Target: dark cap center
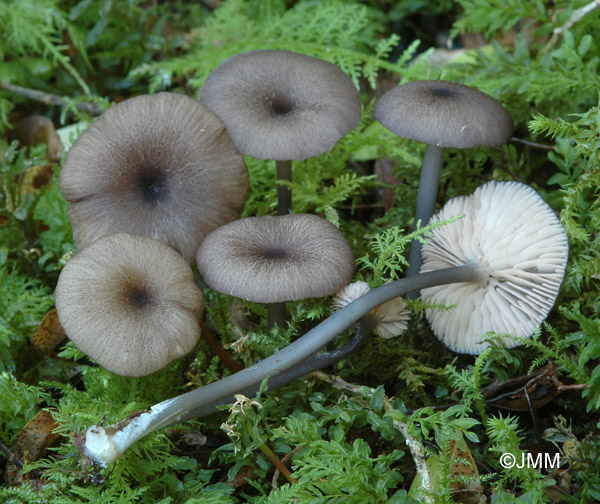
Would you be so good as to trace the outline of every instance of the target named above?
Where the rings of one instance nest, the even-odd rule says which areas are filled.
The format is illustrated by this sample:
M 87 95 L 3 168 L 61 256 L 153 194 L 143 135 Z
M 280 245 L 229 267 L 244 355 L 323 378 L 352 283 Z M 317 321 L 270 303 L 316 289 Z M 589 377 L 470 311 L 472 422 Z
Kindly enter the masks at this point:
M 433 87 L 429 89 L 430 93 L 435 97 L 439 97 L 443 98 L 453 96 L 457 93 L 454 90 L 442 87 Z
M 151 294 L 145 289 L 138 287 L 133 287 L 128 294 L 127 298 L 129 302 L 132 307 L 141 309 L 149 307 L 153 304 L 153 300 Z
M 151 168 L 143 171 L 138 180 L 138 187 L 141 193 L 143 200 L 149 203 L 156 203 L 165 199 L 168 191 L 167 183 L 165 174 L 156 168 Z
M 289 255 L 285 249 L 269 248 L 261 251 L 261 256 L 266 259 L 271 260 L 286 259 Z
M 286 115 L 293 111 L 296 107 L 295 102 L 288 97 L 281 95 L 266 95 L 264 99 L 269 109 L 274 115 L 281 116 Z

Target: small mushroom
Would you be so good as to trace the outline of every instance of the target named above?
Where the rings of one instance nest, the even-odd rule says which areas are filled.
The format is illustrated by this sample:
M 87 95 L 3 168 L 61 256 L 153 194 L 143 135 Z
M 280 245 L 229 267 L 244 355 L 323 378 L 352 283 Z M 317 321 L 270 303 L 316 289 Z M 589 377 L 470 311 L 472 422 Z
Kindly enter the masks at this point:
M 373 320 L 373 332 L 380 337 L 384 339 L 390 339 L 398 336 L 408 329 L 408 322 L 410 318 L 410 313 L 405 302 L 401 297 L 397 297 L 382 304 L 371 311 L 369 315 Z M 341 289 L 333 298 L 332 305 L 335 310 L 338 310 L 370 291 L 369 285 L 365 282 L 359 281 L 350 284 Z
M 450 348 L 459 353 L 479 354 L 490 344 L 483 342 L 486 333 L 510 334 L 519 338 L 528 338 L 547 316 L 554 303 L 564 276 L 568 255 L 568 244 L 566 232 L 553 211 L 532 188 L 517 182 L 492 182 L 482 185 L 471 196 L 451 199 L 431 221 L 431 223 L 464 213 L 464 218 L 434 230 L 433 236 L 422 249 L 423 262 L 421 273 L 469 264 L 483 272 L 481 280 L 422 289 L 421 295 L 426 301 L 437 304 L 452 304 L 457 306 L 448 310 L 425 310 L 428 320 L 436 336 Z M 508 347 L 516 346 L 518 340 L 508 336 L 501 341 Z
M 124 232 L 161 240 L 175 248 L 191 263 L 204 236 L 217 227 L 238 218 L 244 207 L 249 185 L 247 169 L 242 157 L 232 144 L 221 120 L 205 107 L 192 98 L 172 93 L 158 93 L 129 99 L 110 108 L 79 137 L 68 153 L 60 177 L 61 192 L 69 203 L 68 214 L 72 224 L 75 241 L 80 249 L 87 247 L 97 238 L 119 232 Z
M 374 117 L 395 134 L 401 137 L 419 141 L 427 144 L 420 180 L 415 213 L 415 227 L 420 220 L 422 224 L 427 223 L 433 214 L 437 195 L 442 159 L 443 148 L 467 148 L 499 145 L 507 142 L 511 137 L 514 127 L 511 117 L 503 106 L 492 97 L 474 88 L 450 81 L 427 80 L 406 83 L 395 88 L 385 94 L 377 103 L 374 110 Z M 406 276 L 413 276 L 420 270 L 420 241 L 413 240 L 409 254 L 409 267 Z
M 278 180 L 292 181 L 291 160 L 302 160 L 330 151 L 338 141 L 359 123 L 361 108 L 358 92 L 351 79 L 336 65 L 314 57 L 284 50 L 258 50 L 235 55 L 218 66 L 208 77 L 200 90 L 199 100 L 223 120 L 234 143 L 241 153 L 260 159 L 276 160 Z M 281 184 L 278 188 L 278 215 L 288 214 L 291 205 L 291 191 Z
M 283 323 L 283 302 L 292 301 L 332 294 L 350 281 L 354 270 L 354 258 L 351 248 L 343 235 L 333 224 L 315 215 L 299 214 L 291 215 L 252 217 L 238 220 L 221 227 L 214 231 L 204 240 L 196 255 L 197 266 L 205 282 L 212 288 L 222 293 L 260 303 L 266 303 L 270 309 L 270 326 Z
M 60 322 L 68 336 L 79 349 L 110 371 L 123 376 L 143 376 L 154 372 L 191 351 L 201 335 L 198 319 L 204 308 L 203 295 L 195 285 L 191 268 L 177 252 L 164 243 L 148 238 L 121 233 L 100 238 L 67 262 L 60 275 L 56 289 L 56 306 Z

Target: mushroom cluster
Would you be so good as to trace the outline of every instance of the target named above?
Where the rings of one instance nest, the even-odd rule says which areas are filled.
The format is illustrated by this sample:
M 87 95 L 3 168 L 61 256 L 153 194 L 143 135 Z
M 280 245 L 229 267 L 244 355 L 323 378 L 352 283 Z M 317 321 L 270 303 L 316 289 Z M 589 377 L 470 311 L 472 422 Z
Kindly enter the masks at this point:
M 249 188 L 248 174 L 242 154 L 275 161 L 280 180 L 291 182 L 291 162 L 327 152 L 359 122 L 361 107 L 356 86 L 340 68 L 319 59 L 287 51 L 252 51 L 229 58 L 210 74 L 196 99 L 168 93 L 132 98 L 111 108 L 76 141 L 65 161 L 60 181 L 80 252 L 62 270 L 55 295 L 59 319 L 75 345 L 110 371 L 132 377 L 152 373 L 192 350 L 198 340 L 204 302 L 190 266 L 195 262 L 204 283 L 218 292 L 268 305 L 269 327 L 285 324 L 285 302 L 337 294 L 334 313 L 290 345 L 270 357 L 231 376 L 161 404 L 112 429 L 95 426 L 88 430 L 84 453 L 103 464 L 113 461 L 134 441 L 148 432 L 212 412 L 216 406 L 230 401 L 234 393 L 253 394 L 267 376 L 274 387 L 346 357 L 372 332 L 388 340 L 408 329 L 408 311 L 401 297 L 418 290 L 428 303 L 448 305 L 446 310 L 425 310 L 435 335 L 455 351 L 474 354 L 486 347 L 489 333 L 504 335 L 503 344 L 511 347 L 518 338 L 528 337 L 551 310 L 564 275 L 568 251 L 566 233 L 548 205 L 532 189 L 520 183 L 489 182 L 472 195 L 450 200 L 431 223 L 465 213 L 465 218 L 436 229 L 425 247 L 411 246 L 408 277 L 371 290 L 365 283 L 350 284 L 354 271 L 354 253 L 340 229 L 317 215 L 291 215 L 291 194 L 284 183 L 279 185 L 278 215 L 240 218 Z M 514 127 L 509 115 L 493 98 L 469 87 L 445 81 L 420 81 L 396 87 L 376 104 L 374 117 L 396 134 L 427 143 L 414 221 L 428 222 L 434 212 L 443 149 L 497 145 L 508 140 Z M 351 342 L 339 349 L 325 352 L 326 345 L 356 322 L 359 327 Z
M 203 238 L 215 228 L 240 217 L 247 198 L 249 180 L 246 165 L 230 139 L 221 120 L 199 102 L 186 96 L 172 93 L 159 93 L 131 98 L 110 108 L 80 136 L 68 152 L 60 176 L 61 193 L 69 203 L 68 212 L 77 246 L 81 251 L 99 237 L 117 233 L 129 233 L 161 240 L 175 248 L 191 263 Z

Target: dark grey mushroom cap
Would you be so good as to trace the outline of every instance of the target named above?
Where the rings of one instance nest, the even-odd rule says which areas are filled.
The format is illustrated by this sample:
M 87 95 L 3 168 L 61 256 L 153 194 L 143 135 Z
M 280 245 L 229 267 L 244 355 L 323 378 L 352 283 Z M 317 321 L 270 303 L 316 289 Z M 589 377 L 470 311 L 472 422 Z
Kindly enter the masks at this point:
M 553 211 L 533 189 L 521 183 L 493 181 L 481 186 L 470 196 L 451 199 L 429 222 L 435 222 L 465 213 L 464 218 L 434 230 L 433 236 L 422 249 L 423 263 L 421 273 L 456 266 L 472 264 L 483 270 L 485 281 L 478 283 L 457 283 L 423 289 L 420 295 L 427 301 L 436 304 L 452 304 L 456 306 L 447 310 L 429 309 L 425 313 L 436 336 L 450 348 L 460 353 L 479 354 L 490 344 L 482 343 L 487 333 L 510 334 L 520 338 L 531 337 L 537 325 L 546 318 L 556 299 L 564 276 L 568 257 L 568 244 L 566 232 Z M 517 346 L 518 340 L 507 337 L 502 340 L 506 347 Z
M 199 318 L 204 308 L 203 296 L 195 284 L 191 268 L 181 255 L 164 243 L 143 237 L 126 234 L 115 234 L 101 238 L 69 260 L 61 272 L 56 289 L 56 306 L 59 319 L 67 335 L 78 348 L 111 372 L 126 376 L 142 376 L 155 372 L 193 349 L 200 336 Z
M 68 153 L 60 177 L 61 192 L 69 203 L 68 213 L 72 224 L 75 241 L 80 249 L 87 247 L 98 237 L 123 232 L 154 238 L 165 242 L 177 250 L 191 263 L 202 239 L 215 228 L 240 217 L 245 204 L 249 183 L 246 165 L 229 138 L 221 120 L 195 99 L 172 93 L 159 93 L 129 99 L 110 108 L 79 137 Z
M 219 292 L 261 303 L 274 303 L 323 296 L 334 293 L 350 282 L 354 269 L 354 257 L 350 247 L 344 236 L 335 226 L 324 219 L 313 215 L 298 214 L 294 215 L 252 217 L 238 220 L 217 229 L 207 236 L 198 251 L 196 258 L 199 271 L 208 285 Z
M 338 141 L 357 125 L 360 118 L 361 108 L 358 92 L 351 79 L 336 65 L 314 57 L 283 50 L 258 50 L 235 55 L 218 66 L 208 77 L 200 90 L 199 100 L 223 120 L 235 145 L 242 154 L 261 159 L 288 160 L 301 160 L 330 151 Z
M 373 115 L 378 121 L 398 136 L 445 148 L 467 148 L 499 145 L 508 142 L 514 129 L 513 121 L 504 107 L 492 97 L 474 88 L 453 82 L 433 80 L 411 82 L 396 87 L 388 92 L 377 102 Z

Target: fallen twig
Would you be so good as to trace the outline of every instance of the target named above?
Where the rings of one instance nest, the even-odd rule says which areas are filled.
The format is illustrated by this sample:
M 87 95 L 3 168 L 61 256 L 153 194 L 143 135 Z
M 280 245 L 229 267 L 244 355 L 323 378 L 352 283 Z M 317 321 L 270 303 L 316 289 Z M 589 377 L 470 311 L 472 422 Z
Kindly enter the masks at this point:
M 7 83 L 0 82 L 0 88 L 13 93 L 50 105 L 68 106 L 70 104 L 60 96 L 43 92 L 38 90 L 23 87 Z M 96 115 L 102 114 L 103 110 L 102 108 L 95 104 L 90 102 L 80 102 L 73 105 L 80 110 Z
M 421 442 L 408 433 L 408 425 L 404 422 L 392 420 L 394 428 L 402 434 L 410 451 L 418 473 L 421 479 L 422 498 L 424 502 L 433 504 L 435 500 L 429 470 L 426 464 L 426 457 L 424 448 Z M 349 383 L 337 376 L 329 375 L 320 371 L 315 371 L 308 376 L 317 378 L 328 383 L 336 388 L 349 391 L 358 394 L 365 394 L 369 397 L 376 391 L 374 389 Z M 394 409 L 389 399 L 384 395 L 383 404 L 383 408 L 385 412 L 391 411 Z
M 588 14 L 599 8 L 600 8 L 600 0 L 595 0 L 580 8 L 575 10 L 567 22 L 563 25 L 554 29 L 552 36 L 550 39 L 542 49 L 540 54 L 543 54 L 555 46 L 560 36 L 561 36 L 573 26 L 584 18 Z

